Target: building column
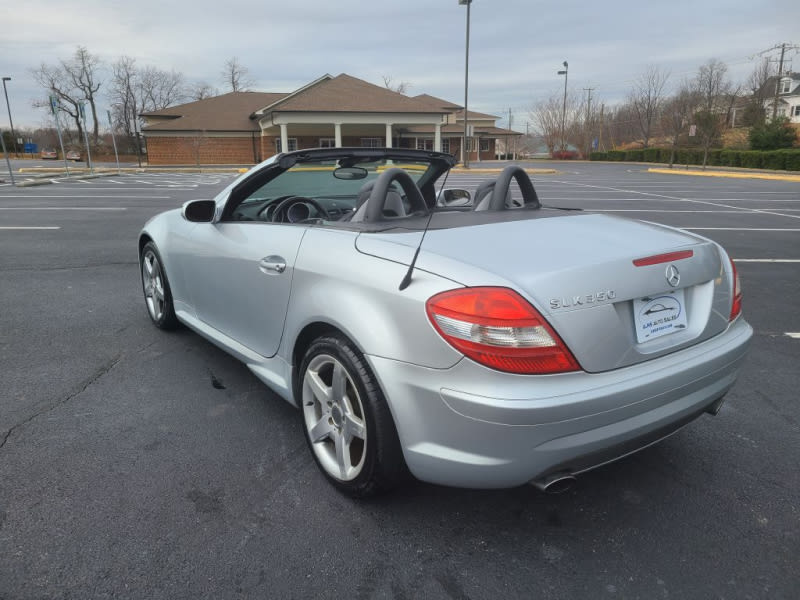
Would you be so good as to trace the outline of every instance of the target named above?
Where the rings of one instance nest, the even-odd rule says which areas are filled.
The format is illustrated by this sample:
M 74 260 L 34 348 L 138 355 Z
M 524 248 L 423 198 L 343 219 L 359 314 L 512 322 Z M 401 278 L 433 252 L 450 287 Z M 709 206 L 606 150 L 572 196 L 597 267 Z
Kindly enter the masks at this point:
M 441 128 L 441 124 L 436 124 L 435 126 L 434 149 L 434 151 L 438 152 L 442 152 Z
M 281 153 L 284 153 L 288 152 L 288 126 L 285 124 L 280 124 L 281 140 Z
M 338 123 L 334 123 L 335 129 L 335 148 L 342 148 L 342 140 L 341 123 L 336 122 Z
M 392 124 L 387 122 L 386 127 L 386 145 L 387 149 L 392 147 Z
M 481 162 L 480 149 L 480 144 L 481 138 L 476 136 L 475 138 L 476 148 L 476 152 L 477 162 Z

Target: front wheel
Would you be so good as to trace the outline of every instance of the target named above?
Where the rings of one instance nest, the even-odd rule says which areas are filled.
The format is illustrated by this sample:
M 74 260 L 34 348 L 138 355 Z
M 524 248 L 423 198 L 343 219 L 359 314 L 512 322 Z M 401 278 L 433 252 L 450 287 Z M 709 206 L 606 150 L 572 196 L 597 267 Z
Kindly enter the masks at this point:
M 301 364 L 300 398 L 307 441 L 317 464 L 328 479 L 340 490 L 354 497 L 366 497 L 396 487 L 406 476 L 407 472 L 395 426 L 387 404 L 377 383 L 364 359 L 348 340 L 332 336 L 317 339 L 309 348 Z
M 162 329 L 174 329 L 178 323 L 174 308 L 170 287 L 164 269 L 162 261 L 154 243 L 149 241 L 142 249 L 140 263 L 142 284 L 146 305 L 151 319 L 156 326 Z

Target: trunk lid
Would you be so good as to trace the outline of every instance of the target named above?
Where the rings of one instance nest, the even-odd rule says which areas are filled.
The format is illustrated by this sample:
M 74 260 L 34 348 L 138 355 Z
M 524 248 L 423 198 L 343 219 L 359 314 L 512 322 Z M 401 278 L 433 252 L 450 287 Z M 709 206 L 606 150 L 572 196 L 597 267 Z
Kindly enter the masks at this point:
M 719 246 L 705 238 L 663 226 L 604 215 L 582 214 L 551 218 L 522 220 L 427 231 L 416 266 L 466 286 L 498 285 L 513 288 L 529 299 L 563 339 L 581 365 L 588 373 L 605 371 L 645 361 L 703 341 L 727 329 L 731 298 L 731 285 Z M 422 232 L 404 233 L 361 233 L 355 244 L 360 252 L 409 265 Z M 644 266 L 634 266 L 636 259 L 691 249 L 691 256 Z M 677 268 L 678 281 L 667 281 Z

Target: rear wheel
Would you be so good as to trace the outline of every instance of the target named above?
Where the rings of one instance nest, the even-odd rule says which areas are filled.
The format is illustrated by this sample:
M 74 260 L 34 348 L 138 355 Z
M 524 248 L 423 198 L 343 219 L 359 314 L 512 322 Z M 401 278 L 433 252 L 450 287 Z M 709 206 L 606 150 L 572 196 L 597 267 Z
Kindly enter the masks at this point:
M 343 492 L 356 497 L 365 497 L 396 487 L 405 477 L 407 472 L 395 426 L 382 392 L 363 358 L 350 342 L 342 338 L 333 336 L 318 338 L 309 348 L 302 362 L 300 392 L 305 435 L 317 465 L 331 482 Z
M 144 296 L 149 315 L 154 324 L 161 329 L 173 329 L 178 323 L 174 310 L 170 287 L 164 270 L 162 261 L 156 247 L 152 242 L 148 242 L 141 251 L 141 274 Z

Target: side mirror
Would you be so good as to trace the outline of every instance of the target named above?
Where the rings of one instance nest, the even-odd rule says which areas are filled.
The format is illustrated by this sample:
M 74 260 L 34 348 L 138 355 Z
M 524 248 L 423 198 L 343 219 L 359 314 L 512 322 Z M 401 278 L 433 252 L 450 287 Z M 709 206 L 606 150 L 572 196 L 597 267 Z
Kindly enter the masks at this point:
M 212 222 L 216 211 L 216 203 L 212 200 L 195 200 L 184 203 L 182 211 L 182 215 L 187 221 L 201 223 L 208 222 Z
M 451 207 L 464 207 L 472 205 L 472 198 L 470 192 L 464 189 L 446 189 L 441 192 L 439 196 L 438 203 L 440 206 Z

